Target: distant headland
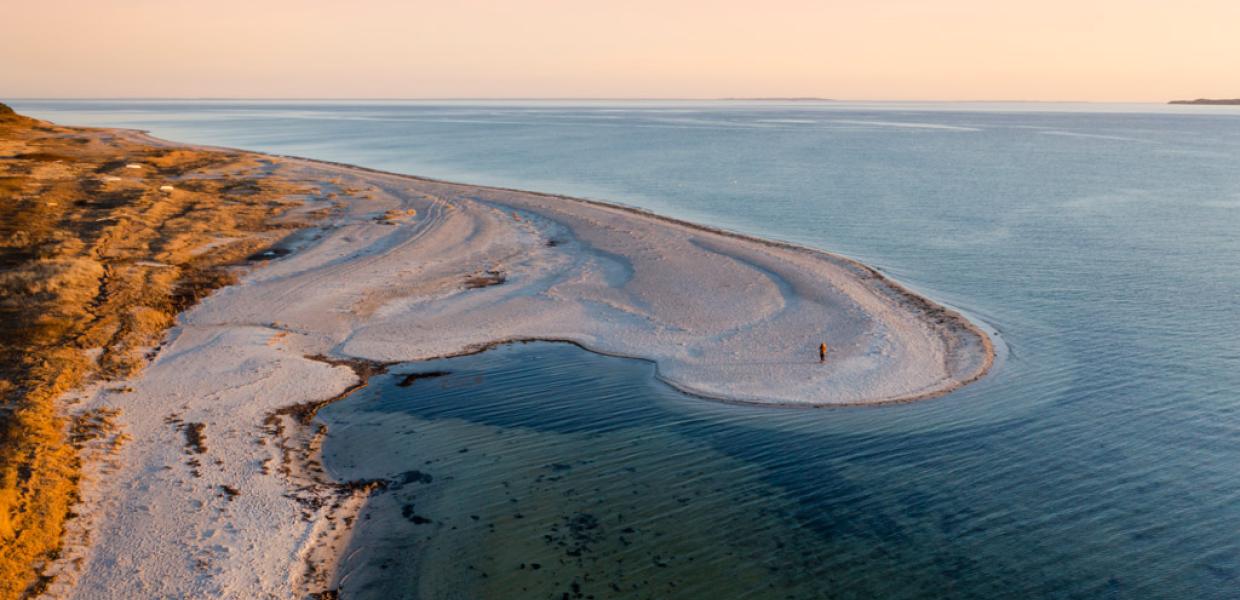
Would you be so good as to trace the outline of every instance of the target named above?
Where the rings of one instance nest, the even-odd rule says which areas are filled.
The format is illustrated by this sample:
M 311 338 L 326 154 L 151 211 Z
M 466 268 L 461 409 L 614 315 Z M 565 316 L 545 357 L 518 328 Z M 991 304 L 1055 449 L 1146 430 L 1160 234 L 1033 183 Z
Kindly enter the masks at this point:
M 1232 99 L 1210 99 L 1200 98 L 1193 100 L 1174 100 L 1169 102 L 1169 104 L 1176 105 L 1240 105 L 1240 98 Z

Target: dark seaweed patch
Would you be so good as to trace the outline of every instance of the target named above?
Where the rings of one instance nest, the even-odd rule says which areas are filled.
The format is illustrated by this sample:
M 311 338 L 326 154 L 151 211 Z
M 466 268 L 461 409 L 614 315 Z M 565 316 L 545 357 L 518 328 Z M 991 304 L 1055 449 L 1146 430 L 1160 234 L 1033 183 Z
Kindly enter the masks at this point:
M 407 504 L 402 507 L 402 516 L 414 524 L 417 525 L 432 523 L 432 520 L 423 516 L 415 514 L 413 504 Z
M 428 473 L 417 470 L 403 472 L 398 479 L 401 484 L 417 483 L 431 483 L 433 480 L 433 476 Z
M 400 387 L 408 387 L 418 380 L 434 378 L 445 376 L 452 373 L 449 371 L 432 371 L 428 372 L 416 372 L 403 375 L 403 377 L 396 385 Z

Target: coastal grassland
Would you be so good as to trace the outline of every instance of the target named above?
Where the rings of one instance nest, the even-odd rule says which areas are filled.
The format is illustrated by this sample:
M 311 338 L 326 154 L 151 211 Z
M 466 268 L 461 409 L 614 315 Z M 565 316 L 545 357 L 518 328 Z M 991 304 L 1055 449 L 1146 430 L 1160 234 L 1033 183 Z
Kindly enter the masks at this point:
M 82 470 L 76 447 L 114 427 L 112 415 L 75 414 L 59 402 L 65 392 L 90 382 L 127 378 L 140 370 L 174 316 L 214 289 L 232 282 L 245 258 L 318 216 L 311 212 L 288 212 L 316 189 L 280 177 L 272 159 L 240 152 L 162 147 L 133 135 L 107 130 L 64 128 L 18 115 L 0 103 L 0 600 L 35 595 L 50 582 L 40 571 L 45 562 L 57 556 L 66 519 L 71 518 Z M 109 393 L 125 393 L 123 386 Z

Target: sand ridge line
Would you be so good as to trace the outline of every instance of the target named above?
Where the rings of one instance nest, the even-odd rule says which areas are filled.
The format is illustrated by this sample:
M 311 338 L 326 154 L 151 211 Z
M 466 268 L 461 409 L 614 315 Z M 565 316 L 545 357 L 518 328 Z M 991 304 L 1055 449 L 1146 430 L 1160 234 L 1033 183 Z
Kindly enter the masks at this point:
M 351 535 L 350 518 L 381 481 L 342 495 L 330 489 L 318 455 L 326 431 L 312 420 L 316 409 L 357 389 L 363 374 L 355 370 L 483 351 L 500 343 L 524 340 L 560 340 L 600 353 L 652 361 L 661 379 L 690 394 L 730 402 L 803 407 L 869 405 L 941 395 L 985 374 L 993 349 L 985 335 L 957 313 L 913 294 L 860 263 L 828 253 L 729 233 L 607 204 L 558 196 L 447 183 L 304 160 L 270 157 L 270 173 L 293 180 L 331 183 L 339 209 L 313 237 L 184 313 L 150 368 L 126 384 L 134 390 L 117 398 L 96 393 L 86 406 L 118 404 L 131 436 L 121 464 L 98 492 L 107 508 L 85 558 L 77 598 L 107 590 L 114 595 L 295 597 L 300 591 L 331 590 L 339 545 Z M 184 435 L 160 420 L 172 402 L 185 422 L 202 423 L 208 444 L 197 478 L 182 468 Z M 832 344 L 831 361 L 819 365 L 815 349 L 824 338 Z M 239 493 L 221 496 L 222 484 Z
M 854 273 L 860 277 L 849 277 L 851 284 L 861 283 L 892 302 L 903 306 L 903 310 L 924 313 L 923 324 L 929 327 L 940 327 L 944 330 L 938 334 L 941 339 L 974 336 L 974 340 L 958 353 L 975 353 L 983 357 L 989 354 L 988 341 L 983 333 L 957 313 L 923 300 L 875 271 L 848 259 L 839 260 L 834 256 L 794 246 L 796 254 L 816 260 L 826 257 L 838 270 L 826 278 L 833 279 L 828 284 L 841 284 L 841 271 Z M 561 203 L 551 211 L 546 210 L 548 205 L 511 201 L 524 199 L 520 195 L 504 196 L 497 200 L 494 196 L 498 193 L 491 189 L 482 190 L 469 186 L 448 185 L 435 191 L 459 204 L 483 200 L 492 205 L 497 204 L 511 208 L 531 211 L 569 229 L 577 239 L 581 239 L 581 225 L 577 223 L 567 224 L 561 217 L 564 212 L 572 211 L 581 204 L 575 201 Z M 951 372 L 934 379 L 943 384 L 935 389 L 935 385 L 906 387 L 904 393 L 888 395 L 884 398 L 864 397 L 849 400 L 832 399 L 821 402 L 833 404 L 860 404 L 881 401 L 906 401 L 913 398 L 923 398 L 944 393 L 959 386 L 947 382 L 948 379 L 959 381 L 981 376 L 989 367 L 987 357 L 963 362 L 971 372 Z M 597 343 L 597 336 L 593 340 L 581 335 L 551 335 L 547 332 L 529 331 L 519 335 L 493 336 L 488 340 L 475 340 L 461 346 L 475 346 L 489 341 L 519 339 L 567 338 L 578 342 L 588 348 L 610 354 L 655 358 L 659 363 L 658 357 L 639 351 L 625 351 Z M 714 391 L 708 388 L 702 388 L 678 376 L 669 376 L 668 380 L 678 387 L 711 397 L 719 397 L 738 400 L 725 390 Z M 778 398 L 764 398 L 757 394 L 750 398 L 741 398 L 757 403 L 781 403 Z M 735 242 L 737 238 L 729 234 L 719 234 L 711 237 L 726 244 Z M 605 250 L 613 255 L 624 255 L 598 246 L 591 240 L 584 240 L 584 244 L 591 246 L 588 250 Z M 748 306 L 738 305 L 731 315 L 750 314 Z M 423 353 L 415 358 L 421 358 L 451 354 L 450 349 L 432 354 Z M 818 402 L 802 398 L 786 402 L 798 404 L 813 404 Z M 784 249 L 784 244 L 763 244 L 758 247 Z M 359 346 L 351 342 L 345 349 L 347 353 L 357 351 Z M 940 369 L 947 372 L 950 366 L 946 359 L 941 359 Z M 553 197 L 540 194 L 530 194 L 536 200 Z M 623 210 L 606 205 L 602 210 L 609 211 Z M 479 191 L 491 193 L 488 197 L 478 198 Z M 636 250 L 635 245 L 630 243 L 626 250 L 631 253 Z M 645 290 L 644 298 L 650 301 L 649 285 Z M 640 223 L 630 226 L 634 229 L 640 229 L 644 226 Z M 945 356 L 945 351 L 935 352 L 936 357 Z M 457 192 L 456 196 L 443 191 L 453 189 Z M 630 213 L 641 217 L 642 222 L 647 219 L 640 213 Z M 806 346 L 811 348 L 817 345 L 807 341 Z M 697 241 L 693 241 L 701 250 L 704 246 Z M 386 356 L 381 352 L 370 357 Z M 667 257 L 655 257 L 656 262 Z M 656 290 L 655 297 L 664 290 Z M 709 233 L 717 233 L 707 229 L 703 229 Z M 787 264 L 780 269 L 788 270 Z M 678 225 L 674 220 L 667 222 Z M 369 356 L 364 350 L 361 355 Z
M 698 388 L 673 377 L 664 380 L 683 391 L 713 399 L 748 404 L 792 406 L 819 404 L 846 406 L 911 402 L 940 396 L 983 378 L 994 364 L 995 345 L 988 334 L 962 314 L 915 293 L 870 266 L 845 256 L 784 241 L 769 239 L 662 215 L 640 208 L 611 202 L 496 186 L 477 186 L 331 161 L 284 155 L 271 155 L 294 163 L 326 167 L 352 173 L 371 174 L 385 178 L 439 185 L 478 192 L 491 192 L 485 199 L 476 194 L 469 198 L 476 201 L 490 201 L 493 205 L 519 208 L 492 197 L 494 192 L 510 192 L 515 195 L 549 199 L 627 213 L 689 230 L 715 234 L 727 239 L 742 241 L 807 255 L 832 262 L 851 270 L 862 280 L 868 281 L 874 289 L 882 291 L 911 310 L 924 313 L 927 320 L 937 328 L 951 350 L 942 357 L 943 367 L 952 374 L 937 385 L 884 398 L 825 403 L 772 401 L 759 398 L 738 398 Z M 153 142 L 176 143 L 155 139 L 145 132 L 118 130 Z M 579 345 L 587 349 L 620 356 L 630 356 L 623 353 L 611 352 L 586 342 Z M 509 339 L 543 339 L 537 336 L 507 338 Z M 961 359 L 962 355 L 973 355 L 975 360 Z

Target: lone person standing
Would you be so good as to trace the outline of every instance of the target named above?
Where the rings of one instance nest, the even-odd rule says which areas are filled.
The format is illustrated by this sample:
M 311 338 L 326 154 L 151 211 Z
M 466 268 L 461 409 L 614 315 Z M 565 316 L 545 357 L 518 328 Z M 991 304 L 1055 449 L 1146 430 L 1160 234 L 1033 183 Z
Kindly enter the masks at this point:
M 825 342 L 820 344 L 819 349 L 820 363 L 825 363 L 827 354 L 827 346 Z

